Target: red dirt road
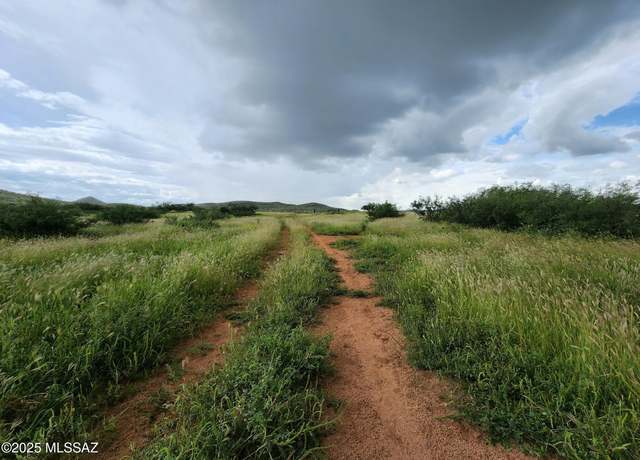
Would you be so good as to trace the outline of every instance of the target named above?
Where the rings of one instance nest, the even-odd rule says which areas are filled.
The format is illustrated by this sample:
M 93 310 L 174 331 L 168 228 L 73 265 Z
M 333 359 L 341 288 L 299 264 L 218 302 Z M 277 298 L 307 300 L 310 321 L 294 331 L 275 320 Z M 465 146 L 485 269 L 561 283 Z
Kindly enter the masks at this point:
M 517 451 L 509 451 L 502 447 L 488 444 L 484 436 L 475 429 L 444 417 L 454 413 L 443 399 L 451 393 L 451 386 L 432 373 L 414 369 L 407 363 L 403 337 L 390 309 L 378 306 L 379 297 L 359 298 L 339 296 L 336 304 L 323 311 L 320 326 L 315 329 L 318 334 L 329 334 L 333 336 L 331 345 L 336 373 L 326 383 L 325 388 L 329 395 L 343 401 L 336 430 L 325 439 L 324 444 L 330 459 L 524 459 L 528 457 Z M 347 254 L 330 246 L 338 237 L 314 235 L 314 241 L 335 261 L 345 287 L 352 290 L 371 290 L 373 282 L 368 275 L 357 272 Z

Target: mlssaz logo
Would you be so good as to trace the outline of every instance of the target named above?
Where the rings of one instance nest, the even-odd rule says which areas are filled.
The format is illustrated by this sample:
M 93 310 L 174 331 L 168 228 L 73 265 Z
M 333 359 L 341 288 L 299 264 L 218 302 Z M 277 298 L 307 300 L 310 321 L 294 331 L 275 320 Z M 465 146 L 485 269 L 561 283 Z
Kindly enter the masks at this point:
M 97 446 L 98 448 L 98 442 L 52 442 L 50 443 L 46 443 L 46 452 L 56 454 L 98 454 Z

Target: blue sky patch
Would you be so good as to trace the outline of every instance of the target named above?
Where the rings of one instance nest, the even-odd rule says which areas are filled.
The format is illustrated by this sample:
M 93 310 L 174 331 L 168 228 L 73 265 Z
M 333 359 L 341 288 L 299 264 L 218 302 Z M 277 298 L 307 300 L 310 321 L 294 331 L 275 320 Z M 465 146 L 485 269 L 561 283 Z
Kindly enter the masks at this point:
M 56 125 L 56 120 L 62 120 L 66 118 L 66 111 L 62 109 L 52 109 L 44 106 L 40 103 L 26 98 L 17 96 L 6 91 L 0 91 L 0 106 L 3 108 L 0 111 L 0 122 L 12 128 L 37 127 L 48 127 Z
M 509 142 L 511 138 L 518 135 L 526 124 L 529 118 L 525 118 L 520 120 L 515 124 L 506 132 L 500 135 L 495 136 L 491 139 L 490 143 L 498 145 L 503 145 Z
M 589 125 L 591 129 L 608 126 L 631 126 L 640 125 L 640 93 L 628 103 L 615 109 L 604 115 L 599 115 L 595 116 Z

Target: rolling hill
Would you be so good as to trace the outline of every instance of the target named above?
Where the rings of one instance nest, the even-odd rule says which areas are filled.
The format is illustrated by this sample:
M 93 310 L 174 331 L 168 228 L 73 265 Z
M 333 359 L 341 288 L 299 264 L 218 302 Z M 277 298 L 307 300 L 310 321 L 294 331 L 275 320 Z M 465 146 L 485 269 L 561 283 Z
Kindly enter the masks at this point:
M 198 206 L 207 207 L 217 207 L 238 205 L 243 206 L 253 205 L 257 207 L 258 211 L 271 212 L 288 212 L 301 213 L 324 212 L 337 212 L 344 211 L 344 209 L 332 207 L 324 204 L 313 202 L 301 204 L 294 204 L 278 202 L 239 201 L 228 201 L 230 202 L 210 203 L 204 203 L 198 204 Z
M 21 203 L 26 201 L 30 199 L 32 195 L 13 192 L 5 190 L 0 190 L 0 204 L 9 203 Z M 59 201 L 59 200 L 41 197 L 46 200 Z
M 258 211 L 271 212 L 292 212 L 296 213 L 331 212 L 339 212 L 345 210 L 333 207 L 320 203 L 313 202 L 301 204 L 294 204 L 278 202 L 239 201 L 238 201 L 227 201 L 229 202 L 209 203 L 201 203 L 197 206 L 208 207 L 216 207 L 238 205 L 257 205 Z M 29 199 L 30 195 L 7 191 L 5 190 L 0 190 L 0 203 L 18 203 L 23 202 Z M 110 204 L 102 201 L 92 196 L 86 196 L 70 203 L 81 203 L 106 206 Z M 41 197 L 45 200 L 50 198 Z
M 74 203 L 79 203 L 97 205 L 104 206 L 108 204 L 96 198 L 91 196 L 88 196 L 74 201 Z

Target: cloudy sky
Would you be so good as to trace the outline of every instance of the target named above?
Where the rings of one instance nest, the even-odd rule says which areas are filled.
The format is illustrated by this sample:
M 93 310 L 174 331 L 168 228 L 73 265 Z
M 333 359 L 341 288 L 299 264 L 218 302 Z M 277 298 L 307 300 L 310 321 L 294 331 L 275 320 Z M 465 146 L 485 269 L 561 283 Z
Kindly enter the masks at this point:
M 636 1 L 490 1 L 284 0 L 280 1 L 208 0 L 8 0 L 0 2 L 0 188 L 69 199 L 92 195 L 104 200 L 149 203 L 161 201 L 222 201 L 240 199 L 296 202 L 319 201 L 348 208 L 388 198 L 404 207 L 418 195 L 461 195 L 485 186 L 517 182 L 564 183 L 597 188 L 616 181 L 640 181 L 640 3 Z

